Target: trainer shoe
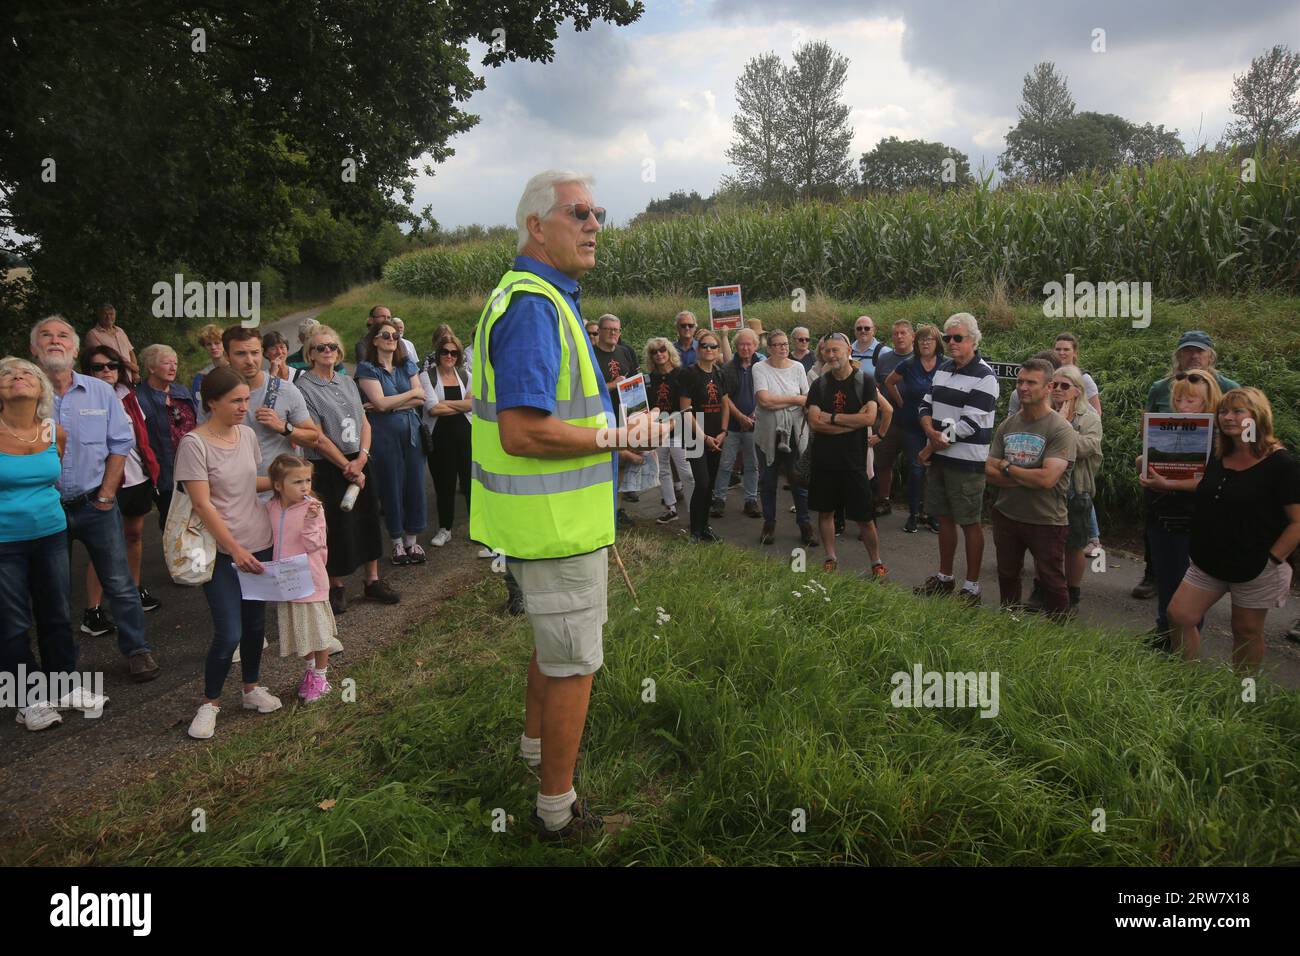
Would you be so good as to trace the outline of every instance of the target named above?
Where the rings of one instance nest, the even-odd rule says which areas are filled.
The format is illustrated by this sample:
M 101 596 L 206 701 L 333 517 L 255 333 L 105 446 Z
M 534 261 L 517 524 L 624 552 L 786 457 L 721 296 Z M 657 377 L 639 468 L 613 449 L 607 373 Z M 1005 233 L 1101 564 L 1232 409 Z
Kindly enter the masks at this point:
M 980 607 L 982 604 L 982 597 L 981 593 L 969 590 L 963 587 L 956 596 L 958 601 L 970 607 Z
M 314 674 L 313 668 L 309 666 L 305 671 L 297 690 L 297 696 L 304 699 L 311 685 Z
M 394 566 L 404 566 L 410 563 L 403 542 L 397 542 L 392 545 L 391 556 L 391 561 Z
M 873 510 L 875 516 L 879 517 L 892 514 L 892 505 L 889 498 L 881 498 L 876 501 Z
M 656 518 L 656 523 L 662 525 L 670 523 L 678 519 L 678 513 L 675 507 L 669 508 Z
M 264 687 L 265 686 L 255 686 L 254 691 L 242 693 L 242 701 L 244 709 L 254 709 L 263 714 L 274 712 L 282 707 L 282 702 Z
M 480 559 L 492 559 L 496 557 L 496 551 L 481 544 L 475 556 Z
M 216 719 L 219 708 L 205 701 L 199 708 L 188 730 L 188 736 L 197 739 L 209 739 L 214 735 Z
M 62 717 L 55 708 L 45 701 L 38 701 L 24 708 L 16 708 L 16 722 L 30 731 L 37 731 L 42 730 L 62 721 Z
M 406 547 L 407 564 L 422 564 L 426 562 L 427 558 L 426 554 L 421 546 L 416 542 Z
M 111 633 L 116 630 L 115 625 L 108 620 L 101 607 L 97 606 L 92 608 L 87 607 L 83 613 L 83 620 L 80 628 L 83 633 L 96 637 Z
M 366 600 L 389 605 L 394 605 L 400 602 L 400 594 L 394 590 L 381 579 L 365 582 L 363 590 L 363 595 Z
M 931 532 L 936 534 L 940 533 L 940 520 L 936 517 L 926 515 L 923 519 L 926 526 Z
M 917 515 L 913 514 L 909 516 L 902 529 L 906 533 L 916 533 L 919 529 L 919 520 Z
M 159 601 L 152 596 L 146 587 L 140 586 L 138 590 L 143 611 L 148 612 L 156 610 L 161 606 Z
M 743 514 L 748 517 L 755 518 L 761 518 L 762 514 L 761 510 L 757 502 L 748 500 L 744 503 L 743 510 Z
M 443 547 L 451 540 L 452 534 L 450 530 L 445 528 L 440 528 L 438 532 L 433 536 L 430 542 L 431 546 L 438 547 Z
M 325 677 L 317 674 L 312 670 L 309 676 L 309 682 L 306 692 L 303 696 L 304 702 L 310 703 L 319 699 L 329 694 L 332 690 L 332 686 Z
M 725 502 L 715 499 L 711 502 L 710 511 L 710 517 L 720 518 L 725 515 Z
M 570 808 L 572 817 L 567 825 L 557 831 L 548 829 L 534 808 L 533 820 L 538 832 L 539 839 L 545 842 L 579 842 L 583 843 L 599 839 L 605 836 L 615 834 L 629 827 L 632 822 L 630 815 L 623 813 L 601 815 L 590 810 L 582 800 L 578 798 Z
M 914 594 L 921 596 L 947 596 L 952 594 L 954 589 L 954 580 L 943 581 L 935 574 L 926 579 L 923 585 L 914 588 Z
M 1153 579 L 1148 575 L 1144 575 L 1141 581 L 1135 586 L 1131 592 L 1132 597 L 1138 599 L 1148 599 L 1154 597 L 1156 592 L 1156 585 Z
M 699 534 L 691 533 L 691 541 L 698 543 L 721 543 L 722 539 L 711 527 L 707 527 Z
M 109 702 L 109 697 L 105 695 L 99 695 L 82 686 L 71 691 L 58 701 L 57 708 L 79 710 L 86 714 L 97 716 L 102 712 L 104 705 Z
M 888 576 L 888 568 L 881 562 L 877 562 L 872 565 L 871 576 L 873 581 L 882 581 Z
M 134 655 L 128 658 L 128 663 L 130 675 L 133 680 L 141 683 L 153 680 L 160 675 L 160 668 L 150 653 L 146 653 Z

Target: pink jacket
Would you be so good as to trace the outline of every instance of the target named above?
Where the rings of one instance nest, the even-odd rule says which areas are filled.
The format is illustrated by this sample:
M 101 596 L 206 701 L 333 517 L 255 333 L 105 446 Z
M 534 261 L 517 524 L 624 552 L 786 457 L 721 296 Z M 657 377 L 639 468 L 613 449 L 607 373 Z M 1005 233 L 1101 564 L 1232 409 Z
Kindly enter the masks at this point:
M 308 557 L 315 589 L 311 595 L 298 599 L 292 603 L 306 603 L 329 600 L 329 580 L 326 568 L 327 554 L 327 528 L 323 510 L 313 518 L 306 517 L 309 501 L 305 500 L 289 508 L 284 514 L 283 536 L 281 532 L 281 518 L 282 508 L 277 497 L 266 503 L 274 535 L 274 559 L 286 558 L 305 553 Z

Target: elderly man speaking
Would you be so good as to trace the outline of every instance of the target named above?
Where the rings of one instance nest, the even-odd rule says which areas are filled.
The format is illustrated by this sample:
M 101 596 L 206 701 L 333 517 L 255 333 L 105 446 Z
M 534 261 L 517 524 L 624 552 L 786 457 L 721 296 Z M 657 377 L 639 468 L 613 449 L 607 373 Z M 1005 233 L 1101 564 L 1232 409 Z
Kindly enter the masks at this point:
M 521 589 L 536 643 L 528 674 L 525 725 L 519 756 L 542 769 L 534 822 L 543 840 L 582 840 L 621 830 L 631 822 L 625 814 L 599 816 L 578 799 L 572 781 L 587 714 L 593 676 L 603 663 L 602 629 L 607 617 L 608 549 L 615 537 L 615 449 L 632 448 L 628 428 L 615 428 L 613 407 L 580 314 L 578 279 L 596 265 L 596 239 L 606 213 L 593 202 L 590 176 L 552 169 L 529 180 L 516 210 L 519 255 L 491 295 L 478 322 L 475 339 L 481 352 L 472 397 L 471 537 L 505 556 Z M 647 420 L 634 422 L 642 446 L 660 439 L 668 426 Z

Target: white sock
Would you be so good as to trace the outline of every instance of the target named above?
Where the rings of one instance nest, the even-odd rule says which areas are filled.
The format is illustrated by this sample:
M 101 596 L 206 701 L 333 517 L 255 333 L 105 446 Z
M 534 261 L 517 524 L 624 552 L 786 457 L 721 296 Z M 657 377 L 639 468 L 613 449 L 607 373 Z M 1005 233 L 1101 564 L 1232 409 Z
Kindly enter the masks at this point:
M 539 790 L 537 798 L 537 811 L 548 830 L 560 830 L 569 823 L 573 816 L 570 809 L 577 799 L 575 790 L 571 787 L 566 793 L 553 796 L 542 795 Z
M 327 675 L 328 666 L 319 668 L 313 667 L 312 669 L 317 676 L 323 678 Z
M 980 586 L 978 582 L 974 581 L 966 580 L 962 588 L 963 591 L 968 591 L 975 594 L 980 594 Z
M 391 539 L 393 546 L 402 546 L 404 549 L 403 538 L 399 536 L 400 537 L 394 537 Z
M 942 582 L 948 583 L 954 581 L 954 576 L 949 574 L 944 574 L 941 572 L 936 574 L 937 579 Z
M 404 538 L 404 545 L 408 548 L 415 545 L 418 537 L 414 534 L 406 534 Z
M 523 733 L 520 738 L 519 751 L 520 755 L 526 758 L 535 758 L 540 760 L 541 754 L 541 738 L 532 738 Z

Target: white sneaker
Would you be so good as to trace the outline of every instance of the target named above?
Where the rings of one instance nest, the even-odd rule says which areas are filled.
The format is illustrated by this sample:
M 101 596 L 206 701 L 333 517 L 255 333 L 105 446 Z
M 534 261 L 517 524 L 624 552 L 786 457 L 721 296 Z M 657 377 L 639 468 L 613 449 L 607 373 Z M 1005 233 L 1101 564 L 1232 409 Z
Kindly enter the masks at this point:
M 442 527 L 432 538 L 430 542 L 431 546 L 438 547 L 442 547 L 451 540 L 452 534 L 450 530 Z
M 18 708 L 16 712 L 16 722 L 31 731 L 37 731 L 42 730 L 62 721 L 62 717 L 54 707 L 43 701 L 38 701 L 25 708 Z
M 337 637 L 332 637 L 329 641 L 327 649 L 331 656 L 344 652 L 344 647 Z
M 243 708 L 248 709 L 255 709 L 262 714 L 274 712 L 282 707 L 282 702 L 274 696 L 264 687 L 258 685 L 251 692 L 243 693 Z
M 84 688 L 76 688 L 59 700 L 57 707 L 61 709 L 72 709 L 79 710 L 88 715 L 97 717 L 101 715 L 104 706 L 110 699 L 105 695 L 100 695 Z
M 477 553 L 477 557 L 483 559 L 488 559 L 496 557 L 496 552 L 486 546 L 482 546 Z
M 1084 553 L 1087 558 L 1096 558 L 1102 551 L 1099 539 L 1093 538 L 1088 541 Z
M 241 649 L 237 647 L 232 658 L 232 663 L 236 663 L 241 662 Z M 262 646 L 264 651 L 269 647 L 269 642 L 265 637 Z
M 219 708 L 205 701 L 199 708 L 188 730 L 188 735 L 195 739 L 208 739 L 214 736 L 216 720 Z

